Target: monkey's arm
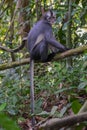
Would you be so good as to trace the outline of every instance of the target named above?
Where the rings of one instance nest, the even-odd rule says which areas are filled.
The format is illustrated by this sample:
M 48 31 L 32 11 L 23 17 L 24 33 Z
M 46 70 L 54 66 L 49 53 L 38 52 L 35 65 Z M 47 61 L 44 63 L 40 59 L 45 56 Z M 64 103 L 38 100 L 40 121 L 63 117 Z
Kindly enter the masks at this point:
M 68 49 L 66 47 L 61 44 L 57 41 L 56 40 L 54 37 L 49 35 L 49 34 L 50 33 L 46 34 L 45 39 L 47 42 L 48 43 L 61 51 L 66 51 Z
M 46 40 L 48 41 L 47 42 L 53 46 L 57 48 L 61 51 L 66 51 L 67 49 L 67 48 L 55 40 L 56 39 L 51 38 Z

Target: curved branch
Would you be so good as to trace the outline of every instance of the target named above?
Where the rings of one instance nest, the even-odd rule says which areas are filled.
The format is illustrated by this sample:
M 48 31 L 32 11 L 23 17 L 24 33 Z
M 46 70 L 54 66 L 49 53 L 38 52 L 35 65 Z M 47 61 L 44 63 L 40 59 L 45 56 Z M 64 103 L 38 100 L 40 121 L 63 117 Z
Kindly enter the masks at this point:
M 27 40 L 27 37 L 25 37 L 23 38 L 21 45 L 14 49 L 10 49 L 4 46 L 2 46 L 0 45 L 0 49 L 4 51 L 7 51 L 7 52 L 13 52 L 14 53 L 18 52 L 20 50 L 25 47 L 26 41 Z M 0 44 L 1 44 L 1 43 Z
M 6 48 L 8 47 L 2 46 L 0 44 L 0 49 L 4 51 L 11 52 L 13 52 L 12 49 Z
M 60 54 L 56 54 L 56 55 L 53 59 L 52 61 L 57 61 L 64 58 L 77 55 L 84 52 L 86 49 L 87 51 L 87 45 L 83 45 L 85 46 L 81 46 L 77 48 L 69 50 Z M 0 70 L 3 70 L 12 68 L 23 65 L 28 64 L 29 64 L 30 60 L 29 58 L 25 59 L 22 60 L 9 63 L 7 63 L 0 65 Z

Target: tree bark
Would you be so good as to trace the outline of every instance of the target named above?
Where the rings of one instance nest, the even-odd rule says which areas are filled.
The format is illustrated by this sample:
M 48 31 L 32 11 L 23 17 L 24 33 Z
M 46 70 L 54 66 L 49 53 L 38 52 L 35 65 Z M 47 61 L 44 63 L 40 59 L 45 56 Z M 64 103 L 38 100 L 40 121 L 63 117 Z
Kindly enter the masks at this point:
M 43 122 L 41 125 L 40 124 L 38 130 L 60 130 L 58 129 L 62 128 L 66 126 L 70 126 L 69 127 L 76 124 L 77 123 L 79 123 L 87 120 L 87 112 L 85 112 L 83 113 L 78 115 L 70 116 L 66 117 L 61 119 L 57 118 L 47 120 L 44 124 Z

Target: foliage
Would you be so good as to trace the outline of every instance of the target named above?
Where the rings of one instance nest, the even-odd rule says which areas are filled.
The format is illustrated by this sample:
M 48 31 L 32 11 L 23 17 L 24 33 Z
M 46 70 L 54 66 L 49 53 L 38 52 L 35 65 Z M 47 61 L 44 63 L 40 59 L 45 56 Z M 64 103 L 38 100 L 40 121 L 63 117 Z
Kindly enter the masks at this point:
M 87 97 L 87 50 L 82 55 L 73 57 L 73 65 L 67 69 L 66 64 L 66 59 L 59 62 L 48 63 L 42 64 L 39 63 L 35 64 L 35 77 L 34 81 L 35 85 L 35 115 L 40 116 L 47 117 L 51 115 L 54 116 L 61 117 L 69 113 L 70 109 L 74 113 L 78 113 L 84 102 Z M 36 21 L 41 17 L 41 6 L 43 6 L 46 10 L 52 6 L 55 12 L 57 17 L 55 25 L 53 26 L 53 30 L 57 40 L 61 42 L 62 44 L 66 45 L 66 37 L 67 25 L 70 21 L 66 20 L 66 16 L 68 9 L 68 5 L 66 1 L 57 0 L 53 0 L 53 3 L 48 0 L 42 0 L 37 6 L 34 0 L 29 1 L 28 5 L 18 10 L 14 18 L 13 26 L 9 29 L 11 24 L 11 20 L 13 15 L 11 10 L 11 6 L 14 12 L 18 0 L 10 1 L 4 1 L 4 3 L 0 0 L 0 5 L 1 9 L 0 14 L 0 44 L 7 47 L 14 48 L 19 45 L 21 41 L 20 28 L 27 24 L 31 28 Z M 25 65 L 20 67 L 14 68 L 8 70 L 0 71 L 0 105 L 1 103 L 0 110 L 5 112 L 1 114 L 0 112 L 0 123 L 2 123 L 4 129 L 13 129 L 18 129 L 14 121 L 12 120 L 6 115 L 4 113 L 8 113 L 10 115 L 14 118 L 15 116 L 17 120 L 17 118 L 22 116 L 26 118 L 31 116 L 30 111 L 30 92 L 29 69 L 29 65 Z M 71 32 L 72 44 L 72 48 L 82 45 L 87 44 L 87 1 L 85 0 L 79 1 L 81 0 L 77 0 L 73 2 L 72 7 L 73 7 L 71 15 L 72 16 L 71 23 L 72 21 Z M 0 64 L 7 62 L 12 62 L 12 53 L 4 52 L 0 50 Z M 20 60 L 27 55 L 26 49 L 14 55 L 15 60 Z M 20 23 L 18 16 L 24 11 L 24 17 L 26 13 L 26 18 L 24 23 Z M 11 126 L 8 125 L 10 122 Z M 78 129 L 80 130 L 80 125 Z
M 16 130 L 20 130 L 16 123 L 14 123 L 16 122 L 12 120 L 3 113 L 0 113 L 0 126 L 5 129 L 2 130 L 10 130 L 8 129 Z
M 8 129 L 16 130 L 20 130 L 15 121 L 11 120 L 6 114 L 1 111 L 4 110 L 4 109 L 6 105 L 6 103 L 5 103 L 1 105 L 0 108 L 0 129 L 5 130 L 10 130 Z

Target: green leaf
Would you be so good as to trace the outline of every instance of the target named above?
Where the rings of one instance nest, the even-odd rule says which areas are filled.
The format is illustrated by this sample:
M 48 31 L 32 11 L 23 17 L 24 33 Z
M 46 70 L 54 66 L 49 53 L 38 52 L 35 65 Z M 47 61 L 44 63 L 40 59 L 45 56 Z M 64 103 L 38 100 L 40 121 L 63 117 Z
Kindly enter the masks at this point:
M 65 91 L 67 91 L 75 88 L 77 87 L 73 87 L 72 85 L 72 87 L 59 89 L 59 90 L 54 93 L 56 94 L 61 93 Z
M 9 108 L 8 113 L 12 115 L 16 115 L 16 111 L 14 109 L 10 109 Z
M 42 112 L 35 115 L 42 116 L 49 116 L 49 112 L 43 111 Z
M 60 113 L 60 117 L 62 117 L 65 113 L 67 110 L 67 108 L 65 107 L 63 107 Z
M 57 110 L 59 108 L 57 106 L 53 106 L 50 113 L 50 116 L 53 116 Z
M 68 22 L 67 22 L 63 25 L 62 30 L 66 30 L 67 28 L 67 26 Z
M 79 84 L 78 89 L 80 89 L 80 90 L 85 88 L 87 86 L 87 82 L 83 82 Z
M 3 111 L 6 106 L 6 103 L 2 103 L 4 104 L 0 105 L 0 111 Z
M 84 61 L 83 68 L 84 69 L 86 69 L 87 67 L 87 60 L 85 63 Z
M 72 104 L 71 106 L 73 111 L 75 114 L 78 113 L 79 109 L 80 111 L 81 105 L 78 100 L 75 100 Z
M 0 125 L 3 129 L 4 127 L 4 130 L 20 130 L 15 121 L 14 121 L 7 116 L 5 114 L 0 112 Z
M 71 105 L 72 104 L 68 104 L 62 108 L 60 112 L 60 117 L 61 117 L 65 114 L 67 110 Z

